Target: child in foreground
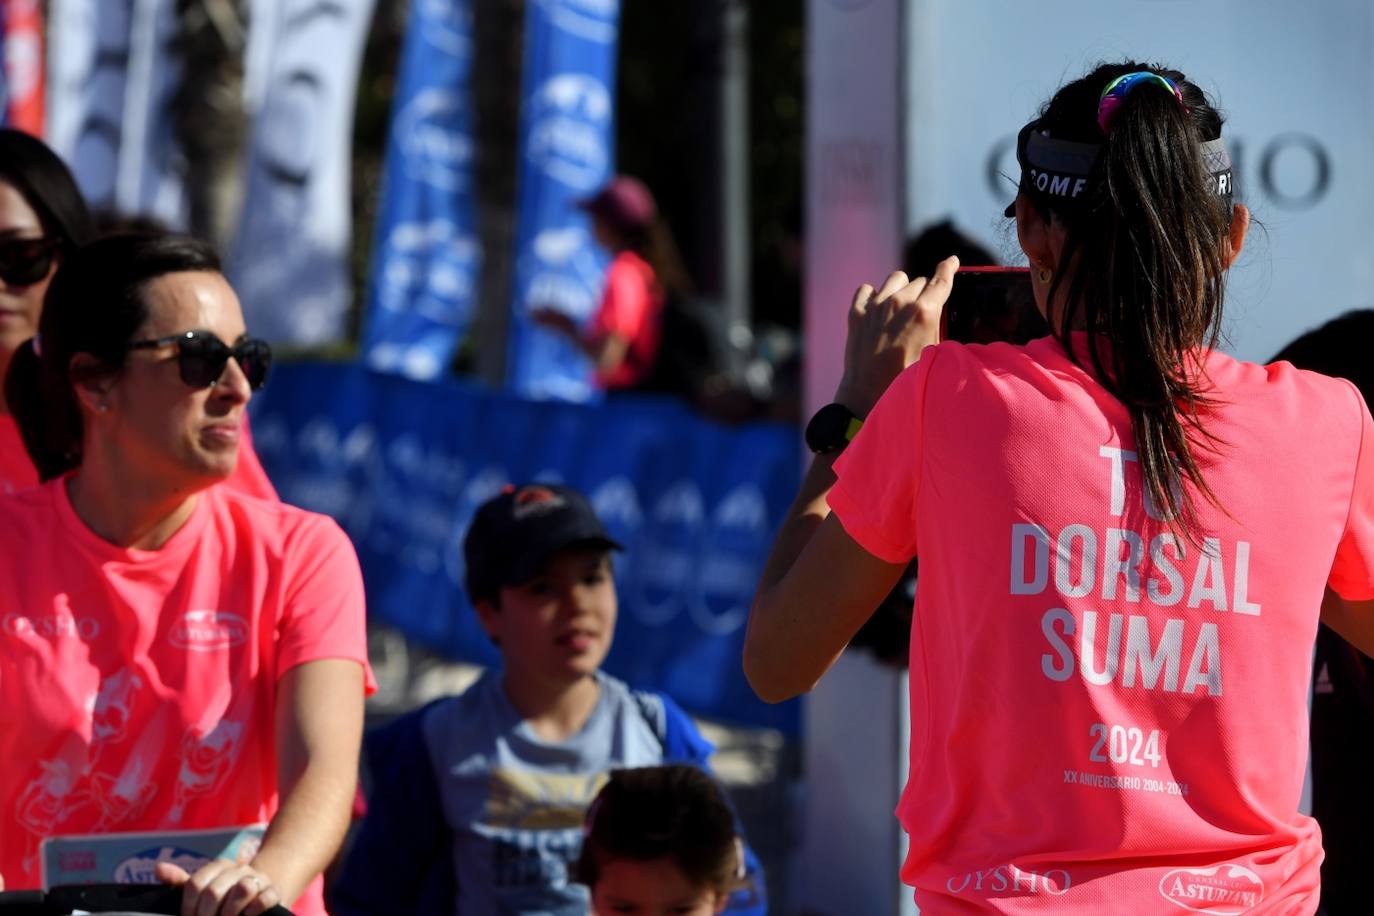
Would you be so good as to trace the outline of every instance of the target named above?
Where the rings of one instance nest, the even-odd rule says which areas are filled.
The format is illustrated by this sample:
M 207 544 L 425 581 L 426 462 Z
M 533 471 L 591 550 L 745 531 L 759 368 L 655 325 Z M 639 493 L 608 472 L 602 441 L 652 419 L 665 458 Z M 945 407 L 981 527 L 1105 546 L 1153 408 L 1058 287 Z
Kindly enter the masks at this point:
M 719 787 L 704 771 L 688 764 L 614 771 L 590 807 L 576 875 L 590 888 L 594 916 L 710 916 L 725 911 L 732 892 L 747 888 L 744 845 L 736 831 L 734 817 Z
M 364 747 L 373 783 L 368 812 L 330 903 L 335 916 L 533 914 L 585 916 L 587 891 L 568 878 L 579 853 L 586 810 L 612 770 L 681 761 L 703 766 L 713 749 L 682 710 L 665 695 L 632 689 L 599 669 L 611 646 L 618 610 L 610 554 L 619 549 L 581 493 L 563 486 L 535 484 L 506 490 L 478 508 L 464 543 L 467 591 L 483 628 L 501 653 L 501 667 L 487 672 L 462 694 L 442 698 L 368 735 Z M 762 894 L 732 904 L 731 913 L 766 913 Z

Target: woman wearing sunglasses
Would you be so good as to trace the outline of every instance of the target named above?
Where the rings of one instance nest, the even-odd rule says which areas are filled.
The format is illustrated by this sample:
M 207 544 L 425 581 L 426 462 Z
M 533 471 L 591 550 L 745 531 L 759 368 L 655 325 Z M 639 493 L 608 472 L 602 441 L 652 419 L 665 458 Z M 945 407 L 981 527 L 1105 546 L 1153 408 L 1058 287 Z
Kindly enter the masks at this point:
M 5 379 L 11 361 L 19 347 L 36 333 L 45 295 L 56 266 L 73 251 L 95 237 L 96 231 L 84 200 L 69 170 L 57 155 L 40 140 L 18 130 L 0 128 L 0 384 Z M 38 484 L 39 477 L 24 447 L 17 426 L 0 397 L 0 494 Z M 251 495 L 274 500 L 278 497 L 254 453 L 245 423 L 238 466 L 229 483 Z
M 58 260 L 95 236 L 93 223 L 84 200 L 72 176 L 60 159 L 40 140 L 14 129 L 0 129 L 0 375 L 4 379 L 15 350 L 36 333 L 45 293 Z M 38 476 L 24 448 L 16 426 L 4 404 L 0 402 L 0 494 L 38 484 Z
M 247 336 L 239 304 L 208 247 L 180 236 L 108 236 L 68 256 L 52 281 L 37 337 L 11 369 L 7 394 L 45 485 L 0 498 L 0 596 L 5 596 L 0 648 L 0 873 L 10 889 L 40 886 L 44 838 L 148 831 L 150 849 L 177 848 L 181 831 L 269 824 L 259 851 L 243 862 L 213 861 L 190 875 L 174 866 L 158 865 L 159 878 L 186 885 L 186 913 L 256 914 L 279 902 L 302 914 L 323 914 L 318 875 L 341 843 L 354 795 L 367 670 L 361 578 L 353 549 L 340 528 L 326 518 L 215 485 L 234 472 L 249 397 L 266 379 L 271 357 L 267 344 Z
M 1250 214 L 1234 202 L 1221 114 L 1183 73 L 1138 63 L 1105 65 L 1063 87 L 1018 135 L 1021 187 L 1009 212 L 1030 265 L 1035 301 L 1054 333 L 1024 346 L 939 342 L 941 310 L 958 278 L 951 258 L 928 280 L 895 273 L 880 287 L 860 286 L 851 304 L 844 374 L 834 404 L 807 434 L 817 458 L 770 558 L 752 609 L 744 649 L 744 669 L 759 695 L 774 702 L 811 689 L 917 554 L 921 567 L 910 644 L 910 769 L 897 813 L 911 838 L 901 874 L 923 912 L 1086 913 L 1315 913 L 1319 900 L 1320 830 L 1298 807 L 1304 778 L 1312 649 L 1319 618 L 1367 653 L 1374 648 L 1374 421 L 1355 386 L 1279 363 L 1258 367 L 1216 351 L 1227 271 L 1242 249 Z

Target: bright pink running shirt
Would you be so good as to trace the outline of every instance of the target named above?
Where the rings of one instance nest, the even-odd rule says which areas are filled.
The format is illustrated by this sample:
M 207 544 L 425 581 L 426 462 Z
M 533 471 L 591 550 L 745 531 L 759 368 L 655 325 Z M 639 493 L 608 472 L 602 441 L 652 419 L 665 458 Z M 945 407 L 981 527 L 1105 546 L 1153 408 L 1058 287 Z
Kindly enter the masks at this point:
M 626 358 L 619 366 L 607 373 L 598 376 L 598 384 L 604 389 L 620 389 L 634 386 L 648 377 L 659 349 L 664 296 L 656 281 L 653 269 L 643 258 L 631 251 L 621 251 L 612 261 L 606 274 L 606 286 L 598 312 L 593 316 L 589 332 L 594 340 L 615 334 L 629 342 Z
M 17 424 L 10 414 L 0 414 L 0 495 L 26 489 L 37 485 L 40 480 L 24 446 Z
M 318 659 L 343 658 L 367 666 L 362 581 L 353 547 L 337 525 L 325 517 L 216 486 L 200 493 L 192 516 L 159 551 L 122 549 L 97 537 L 74 515 L 63 478 L 0 499 L 0 868 L 7 890 L 39 886 L 39 841 L 48 835 L 221 827 L 270 821 L 278 806 L 274 721 L 277 680 L 292 666 Z M 291 909 L 300 914 L 323 914 L 318 880 Z
M 1369 413 L 1354 386 L 1281 364 L 1262 368 L 1210 352 L 1204 362 L 1222 405 L 1207 417 L 1208 429 L 1226 444 L 1221 454 L 1196 454 L 1225 512 L 1198 501 L 1205 530 L 1202 550 L 1173 535 L 1145 503 L 1128 414 L 1049 337 L 1024 347 L 939 345 L 897 379 L 840 461 L 830 504 L 852 538 L 890 563 L 921 559 L 910 656 L 911 766 L 898 814 L 911 840 L 902 874 L 924 912 L 1093 913 L 1312 913 L 1317 906 L 1321 844 L 1316 821 L 1297 813 L 1307 755 L 1307 691 L 1319 607 L 1326 584 L 1351 600 L 1374 598 L 1374 436 Z

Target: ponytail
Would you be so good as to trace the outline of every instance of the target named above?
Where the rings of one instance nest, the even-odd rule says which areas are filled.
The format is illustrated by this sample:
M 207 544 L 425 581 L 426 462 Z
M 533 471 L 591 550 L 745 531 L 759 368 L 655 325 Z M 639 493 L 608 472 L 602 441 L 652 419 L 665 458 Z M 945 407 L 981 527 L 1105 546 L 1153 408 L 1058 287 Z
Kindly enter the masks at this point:
M 1129 411 L 1146 495 L 1194 541 L 1200 524 L 1193 496 L 1179 484 L 1184 480 L 1215 506 L 1218 499 L 1202 475 L 1196 450 L 1218 448 L 1221 443 L 1203 426 L 1203 416 L 1217 403 L 1206 394 L 1207 382 L 1195 357 L 1198 349 L 1216 346 L 1222 314 L 1230 212 L 1230 193 L 1217 194 L 1217 183 L 1201 145 L 1220 136 L 1221 118 L 1202 93 L 1180 73 L 1129 63 L 1103 67 L 1060 90 L 1044 111 L 1039 124 L 1057 138 L 1101 144 L 1082 206 L 1051 207 L 1067 229 L 1063 263 L 1072 266 L 1066 295 L 1059 300 L 1059 278 L 1051 285 L 1050 302 L 1064 301 L 1066 312 L 1054 331 L 1074 360 L 1082 359 L 1068 341 L 1074 327 L 1086 330 L 1088 359 L 1097 378 Z M 1105 138 L 1096 116 L 1104 88 L 1123 75 L 1148 69 L 1172 82 L 1145 80 L 1114 103 Z

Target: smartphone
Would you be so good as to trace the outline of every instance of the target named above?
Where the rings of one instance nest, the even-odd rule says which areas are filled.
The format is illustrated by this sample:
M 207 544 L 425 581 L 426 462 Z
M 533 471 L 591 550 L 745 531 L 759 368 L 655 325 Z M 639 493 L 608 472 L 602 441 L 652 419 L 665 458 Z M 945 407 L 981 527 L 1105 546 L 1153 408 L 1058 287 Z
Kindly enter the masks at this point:
M 941 339 L 970 343 L 990 343 L 999 341 L 1021 344 L 1049 335 L 1050 331 L 1034 300 L 1029 268 L 1013 267 L 965 267 L 956 271 L 951 294 L 944 307 L 941 323 Z

